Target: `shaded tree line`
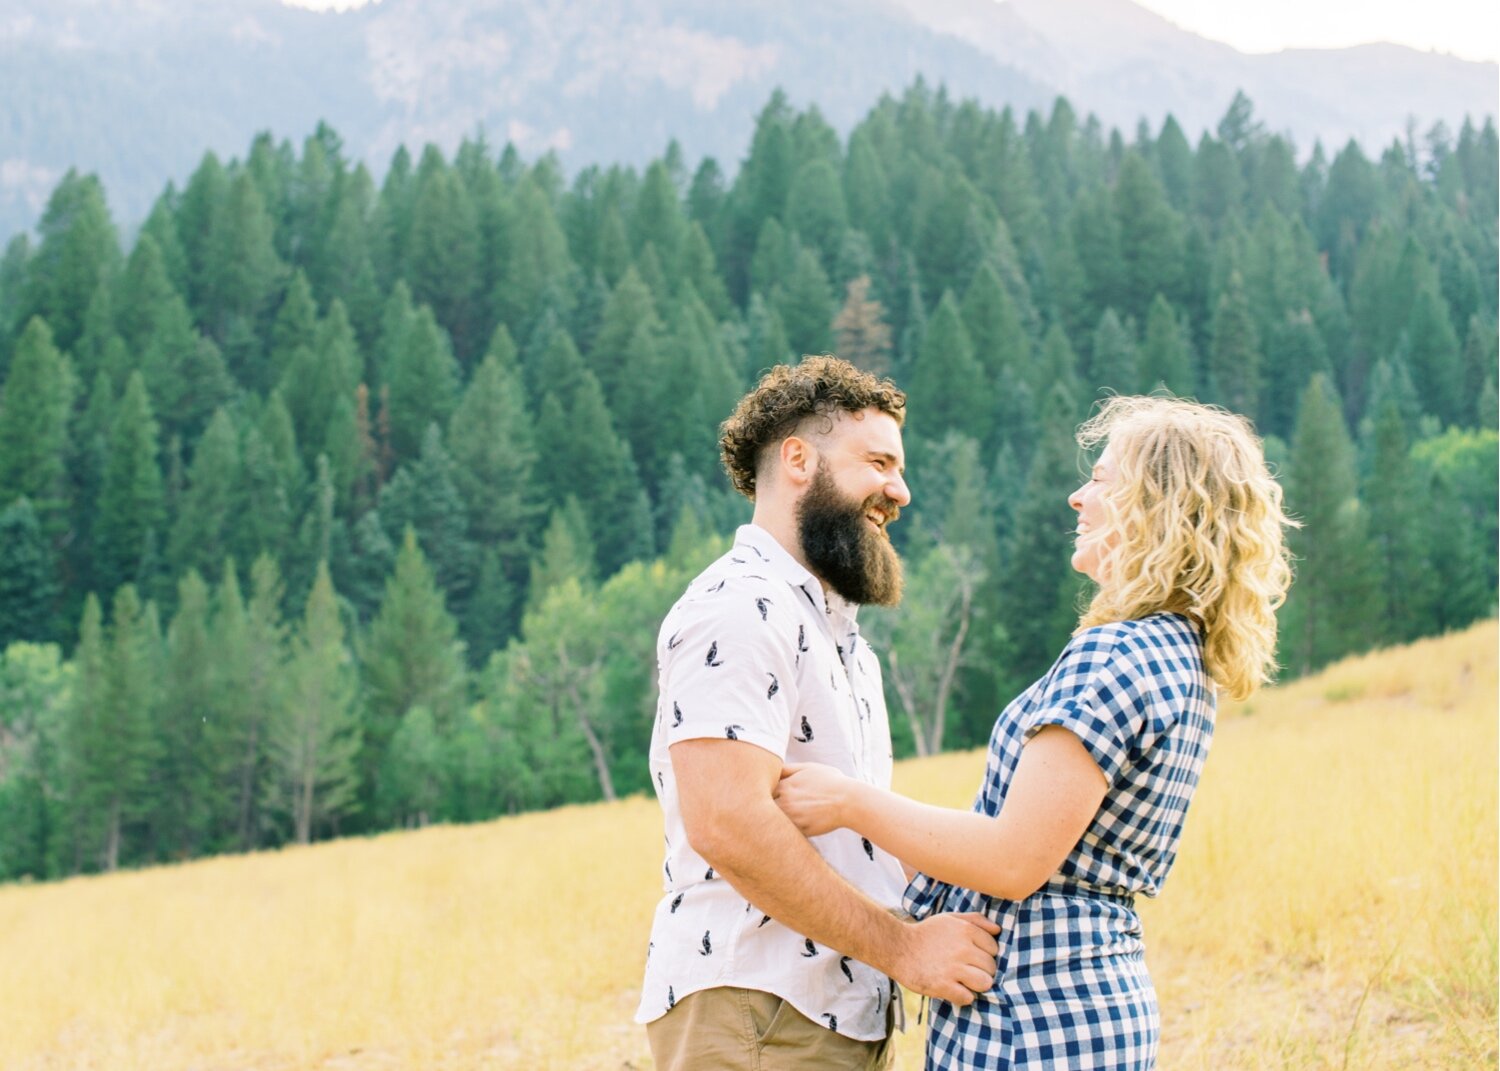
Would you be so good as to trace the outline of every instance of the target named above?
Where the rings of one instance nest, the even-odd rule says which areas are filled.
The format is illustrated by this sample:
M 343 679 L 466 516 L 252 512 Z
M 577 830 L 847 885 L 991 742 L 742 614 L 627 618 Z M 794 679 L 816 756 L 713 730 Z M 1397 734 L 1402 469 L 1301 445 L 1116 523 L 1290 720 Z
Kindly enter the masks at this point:
M 908 452 L 916 502 L 894 533 L 909 561 L 907 605 L 868 620 L 886 662 L 897 747 L 922 753 L 982 742 L 998 705 L 1047 666 L 1071 629 L 1083 588 L 1067 567 L 1072 524 L 1064 499 L 1084 471 L 1070 433 L 1101 392 L 1165 389 L 1226 405 L 1255 419 L 1304 527 L 1292 537 L 1300 574 L 1284 614 L 1283 665 L 1300 674 L 1346 653 L 1457 627 L 1494 610 L 1496 586 L 1496 128 L 1436 126 L 1371 158 L 1357 143 L 1305 156 L 1258 121 L 1243 95 L 1194 146 L 1173 118 L 1125 137 L 1058 100 L 1049 113 L 993 111 L 921 84 L 879 102 L 847 137 L 774 94 L 733 177 L 713 158 L 690 167 L 674 143 L 645 169 L 591 167 L 575 175 L 472 138 L 453 153 L 399 150 L 379 184 L 324 125 L 298 147 L 262 134 L 242 161 L 206 156 L 181 190 L 169 185 L 126 249 L 97 179 L 70 173 L 57 185 L 36 233 L 12 238 L 0 261 L 0 874 L 49 876 L 554 805 L 645 790 L 656 620 L 747 512 L 717 469 L 715 427 L 762 369 L 804 353 L 836 351 L 909 390 Z

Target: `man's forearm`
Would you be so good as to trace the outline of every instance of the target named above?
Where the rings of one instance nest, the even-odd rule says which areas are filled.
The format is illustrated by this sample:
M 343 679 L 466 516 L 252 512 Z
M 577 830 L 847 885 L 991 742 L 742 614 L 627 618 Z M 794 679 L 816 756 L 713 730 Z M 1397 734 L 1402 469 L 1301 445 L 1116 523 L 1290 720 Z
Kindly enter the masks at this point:
M 722 835 L 698 849 L 717 872 L 758 909 L 801 935 L 890 974 L 900 973 L 899 961 L 906 944 L 908 926 L 887 907 L 880 905 L 840 876 L 769 799 L 744 809 L 723 821 Z

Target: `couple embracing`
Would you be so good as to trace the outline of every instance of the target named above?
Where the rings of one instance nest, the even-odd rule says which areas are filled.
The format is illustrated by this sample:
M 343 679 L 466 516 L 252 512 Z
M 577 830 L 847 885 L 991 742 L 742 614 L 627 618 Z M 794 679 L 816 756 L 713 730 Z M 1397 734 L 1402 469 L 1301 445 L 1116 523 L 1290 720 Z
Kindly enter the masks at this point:
M 906 399 L 899 389 L 834 357 L 814 357 L 769 372 L 722 426 L 721 455 L 733 483 L 755 506 L 728 552 L 696 578 L 666 617 L 658 638 L 659 696 L 649 764 L 665 820 L 664 895 L 654 915 L 640 1008 L 658 1071 L 888 1068 L 905 986 L 932 999 L 926 1063 L 930 1069 L 1149 1069 L 1155 1063 L 1159 1018 L 1133 901 L 1156 894 L 1169 869 L 1213 731 L 1216 691 L 1248 696 L 1273 669 L 1276 609 L 1288 584 L 1280 494 L 1247 421 L 1217 409 L 1168 398 L 1112 398 L 1078 432 L 1082 447 L 1105 446 L 1082 487 L 1057 492 L 1077 514 L 1073 563 L 1098 589 L 1054 666 L 999 714 L 973 809 L 959 812 L 891 793 L 892 752 L 879 663 L 856 623 L 858 606 L 897 604 L 902 565 L 885 531 L 909 502 L 901 434 Z

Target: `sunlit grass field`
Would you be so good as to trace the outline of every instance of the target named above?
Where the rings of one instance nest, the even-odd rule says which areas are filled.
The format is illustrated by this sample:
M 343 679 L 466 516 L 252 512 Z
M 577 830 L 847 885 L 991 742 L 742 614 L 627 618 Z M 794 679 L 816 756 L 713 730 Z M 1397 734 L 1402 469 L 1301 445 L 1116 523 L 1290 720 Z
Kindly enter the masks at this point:
M 46 885 L 0 887 L 0 1068 L 136 1069 L 477 1068 L 649 1069 L 644 1030 L 631 1022 L 651 911 L 659 894 L 660 818 L 653 799 L 606 805 Z M 1464 633 L 1345 662 L 1321 674 L 1225 710 L 1175 869 L 1160 900 L 1144 906 L 1147 950 L 1163 1008 L 1162 1069 L 1487 1068 L 1497 1067 L 1497 627 L 1492 621 Z M 933 802 L 966 806 L 983 767 L 979 752 L 902 763 L 897 788 Z M 914 1027 L 899 1043 L 900 1068 L 920 1069 L 921 1032 Z

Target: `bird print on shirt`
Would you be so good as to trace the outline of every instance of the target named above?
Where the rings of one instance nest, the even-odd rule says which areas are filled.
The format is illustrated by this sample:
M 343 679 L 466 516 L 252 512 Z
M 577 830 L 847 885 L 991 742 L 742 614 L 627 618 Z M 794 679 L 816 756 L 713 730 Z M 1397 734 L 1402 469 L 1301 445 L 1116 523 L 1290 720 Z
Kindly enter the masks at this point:
M 842 956 L 839 961 L 839 968 L 846 978 L 850 983 L 854 983 L 854 978 L 849 966 L 851 957 L 847 956 Z
M 818 955 L 818 951 L 814 942 L 809 938 L 805 938 L 804 950 L 801 954 L 803 958 L 811 958 Z
M 861 837 L 861 843 L 868 858 L 873 862 L 875 858 L 872 842 L 867 838 Z
M 797 742 L 804 743 L 808 743 L 812 741 L 813 737 L 813 731 L 807 717 L 804 715 L 800 718 L 802 735 L 793 737 Z
M 672 724 L 672 728 L 680 727 L 683 723 L 683 716 L 678 704 L 675 700 L 673 703 L 673 715 L 674 719 Z
M 779 681 L 774 673 L 767 671 L 767 675 L 771 677 L 771 683 L 767 691 L 767 700 L 772 699 L 779 692 Z
M 829 1013 L 822 1013 L 822 1018 L 828 1020 L 828 1029 L 836 1031 L 838 1022 L 836 1015 Z
M 745 728 L 740 724 L 726 726 L 725 731 L 726 738 L 730 740 L 739 740 L 738 733 L 744 732 Z
M 680 638 L 680 631 L 674 632 L 667 642 L 667 650 L 674 650 L 683 642 Z
M 700 955 L 707 956 L 712 955 L 712 951 L 711 934 L 707 929 L 704 933 L 701 944 Z
M 667 1010 L 670 1011 L 675 1006 L 676 1000 L 672 985 L 669 985 L 668 990 L 668 995 Z
M 671 903 L 669 911 L 670 914 L 675 914 L 678 909 L 681 905 L 685 896 L 685 892 L 681 892 L 675 897 Z
M 756 597 L 755 602 L 757 609 L 760 614 L 762 621 L 768 620 L 768 612 L 769 608 L 772 603 L 769 598 L 761 597 Z
M 711 668 L 715 668 L 724 664 L 723 660 L 718 658 L 718 646 L 717 641 L 712 641 L 705 660 L 705 666 Z
M 713 880 L 715 877 L 715 872 L 713 867 L 709 867 L 706 871 L 704 878 L 705 881 Z
M 716 584 L 705 591 L 710 594 L 719 592 L 725 586 L 726 580 L 721 580 Z

